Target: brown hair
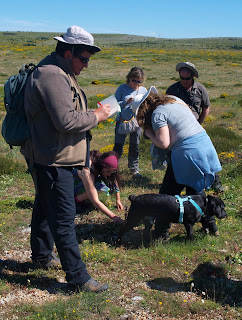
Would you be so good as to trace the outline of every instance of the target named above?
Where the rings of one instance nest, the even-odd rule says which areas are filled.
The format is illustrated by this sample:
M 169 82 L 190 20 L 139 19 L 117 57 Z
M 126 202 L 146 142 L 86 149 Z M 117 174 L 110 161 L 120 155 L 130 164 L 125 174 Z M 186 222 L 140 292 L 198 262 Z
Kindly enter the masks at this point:
M 94 150 L 90 151 L 90 156 L 94 169 L 98 171 L 96 172 L 100 175 L 101 175 L 102 169 L 106 167 L 103 164 L 103 160 L 108 157 L 112 155 L 114 155 L 118 158 L 117 159 L 119 158 L 117 153 L 115 151 L 111 151 L 103 153 L 101 153 L 97 150 Z M 120 175 L 119 177 L 118 167 L 116 171 L 116 172 L 111 174 L 111 176 L 106 178 L 107 185 L 112 189 L 112 187 L 111 187 L 115 180 L 117 181 L 119 188 L 121 184 Z
M 169 103 L 173 103 L 177 100 L 167 95 L 162 96 L 155 93 L 151 92 L 148 96 L 140 106 L 136 117 L 139 125 L 141 127 L 144 129 L 148 129 L 152 127 L 151 121 L 151 117 L 154 110 L 160 105 L 165 105 Z
M 126 82 L 127 83 L 131 82 L 130 81 L 130 79 L 135 78 L 141 78 L 143 83 L 144 79 L 144 73 L 142 69 L 138 67 L 133 67 L 127 75 L 126 78 L 127 79 Z

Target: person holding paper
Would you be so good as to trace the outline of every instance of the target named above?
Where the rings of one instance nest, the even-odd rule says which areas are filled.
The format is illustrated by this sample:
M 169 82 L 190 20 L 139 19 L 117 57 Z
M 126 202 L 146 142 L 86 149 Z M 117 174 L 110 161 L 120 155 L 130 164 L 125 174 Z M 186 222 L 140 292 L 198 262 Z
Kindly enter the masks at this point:
M 78 26 L 70 26 L 62 36 L 53 37 L 57 41 L 56 50 L 39 62 L 38 67 L 30 74 L 26 83 L 24 98 L 25 111 L 31 130 L 31 138 L 22 147 L 21 151 L 27 160 L 34 159 L 34 173 L 33 177 L 37 187 L 31 223 L 31 246 L 33 266 L 36 269 L 42 268 L 47 269 L 61 265 L 66 275 L 67 291 L 72 292 L 86 291 L 97 292 L 108 290 L 108 285 L 100 283 L 90 276 L 81 257 L 75 229 L 75 220 L 76 212 L 72 170 L 73 166 L 82 168 L 89 165 L 89 151 L 90 135 L 89 131 L 100 123 L 107 120 L 110 109 L 109 105 L 104 105 L 94 111 L 88 109 L 86 95 L 79 86 L 76 77 L 86 68 L 92 55 L 102 50 L 94 44 L 94 38 L 89 32 Z M 55 242 L 60 260 L 53 255 L 53 248 Z
M 126 83 L 119 86 L 115 93 L 115 96 L 121 108 L 121 111 L 118 115 L 116 120 L 115 135 L 115 142 L 113 150 L 121 157 L 123 153 L 123 149 L 125 141 L 127 134 L 119 133 L 119 128 L 122 122 L 132 120 L 135 116 L 132 110 L 132 102 L 137 95 L 143 95 L 148 91 L 142 84 L 144 81 L 144 74 L 142 69 L 138 67 L 133 67 L 129 72 L 126 77 Z M 142 133 L 142 129 L 138 127 L 134 132 L 129 133 L 130 138 L 129 143 L 128 163 L 128 167 L 130 171 L 134 178 L 138 178 L 142 177 L 139 171 L 139 146 L 140 138 Z
M 123 206 L 120 199 L 120 189 L 119 191 L 120 179 L 117 171 L 118 169 L 118 160 L 116 155 L 114 151 L 107 152 L 102 154 L 96 150 L 92 150 L 90 153 L 90 169 L 86 167 L 81 170 L 75 168 L 73 169 L 74 183 L 74 190 L 76 202 L 83 204 L 83 201 L 89 199 L 95 207 L 107 216 L 115 223 L 122 223 L 124 222 L 120 217 L 116 215 L 103 203 L 99 200 L 98 193 L 105 192 L 108 196 L 110 192 L 111 194 L 115 194 L 117 207 L 118 211 L 124 210 Z

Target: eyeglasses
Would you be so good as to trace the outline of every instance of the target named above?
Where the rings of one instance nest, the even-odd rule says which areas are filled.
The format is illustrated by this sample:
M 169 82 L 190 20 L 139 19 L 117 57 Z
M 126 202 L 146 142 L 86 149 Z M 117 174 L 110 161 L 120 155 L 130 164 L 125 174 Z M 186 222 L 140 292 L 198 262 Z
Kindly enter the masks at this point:
M 180 79 L 183 80 L 189 80 L 193 78 L 191 77 L 186 77 L 188 78 L 184 77 L 183 78 L 180 74 Z
M 88 63 L 90 59 L 85 57 L 80 56 L 76 56 L 83 64 L 87 64 Z
M 142 81 L 134 79 L 131 79 L 132 82 L 137 83 L 142 83 Z

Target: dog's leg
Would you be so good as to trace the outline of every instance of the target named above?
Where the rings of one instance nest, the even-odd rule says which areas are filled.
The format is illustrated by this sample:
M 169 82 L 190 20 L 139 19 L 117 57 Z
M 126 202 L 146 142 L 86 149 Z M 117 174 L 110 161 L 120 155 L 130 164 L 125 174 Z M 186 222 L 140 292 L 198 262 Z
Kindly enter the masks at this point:
M 151 229 L 154 223 L 154 218 L 150 216 L 145 216 L 147 217 L 144 217 L 143 221 L 145 225 L 145 228 L 143 232 L 143 242 L 145 247 L 149 247 L 152 240 L 152 231 Z
M 169 230 L 171 226 L 171 223 L 163 218 L 161 219 L 160 217 L 159 219 L 157 218 L 155 222 L 155 237 L 156 239 L 161 238 L 163 240 L 168 240 L 169 238 Z
M 191 224 L 184 224 L 187 234 L 187 236 L 189 240 L 193 240 L 194 239 L 193 230 L 193 225 Z
M 128 213 L 127 219 L 124 225 L 125 226 L 122 226 L 120 231 L 118 237 L 116 244 L 117 246 L 120 245 L 122 237 L 123 237 L 125 233 L 132 229 L 133 227 L 137 226 L 141 219 L 141 217 L 140 217 L 135 214 L 135 210 L 133 206 L 131 204 L 131 206 Z

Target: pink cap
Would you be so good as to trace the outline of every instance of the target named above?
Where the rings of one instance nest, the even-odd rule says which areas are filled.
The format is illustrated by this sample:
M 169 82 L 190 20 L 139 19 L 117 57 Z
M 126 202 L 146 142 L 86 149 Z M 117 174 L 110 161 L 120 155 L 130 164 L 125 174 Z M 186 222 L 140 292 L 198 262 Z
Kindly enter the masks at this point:
M 105 168 L 112 168 L 117 169 L 118 165 L 118 160 L 116 156 L 115 155 L 111 155 L 103 159 L 102 164 Z

